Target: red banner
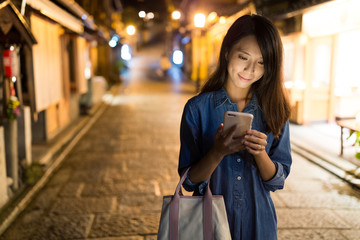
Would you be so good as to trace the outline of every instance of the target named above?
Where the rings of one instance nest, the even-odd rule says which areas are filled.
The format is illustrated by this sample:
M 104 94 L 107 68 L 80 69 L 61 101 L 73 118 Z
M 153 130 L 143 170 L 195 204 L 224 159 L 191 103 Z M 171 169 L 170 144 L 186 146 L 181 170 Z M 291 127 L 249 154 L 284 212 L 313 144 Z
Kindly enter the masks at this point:
M 7 49 L 3 51 L 3 56 L 4 68 L 5 76 L 9 78 L 10 78 L 15 75 L 14 71 L 15 57 L 15 51 Z

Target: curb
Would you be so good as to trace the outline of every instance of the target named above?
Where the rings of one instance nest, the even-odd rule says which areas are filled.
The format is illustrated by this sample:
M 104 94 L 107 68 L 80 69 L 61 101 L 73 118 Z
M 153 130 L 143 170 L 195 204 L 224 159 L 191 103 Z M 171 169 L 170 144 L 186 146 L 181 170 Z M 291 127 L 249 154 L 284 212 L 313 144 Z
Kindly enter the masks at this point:
M 303 143 L 301 143 L 293 139 L 292 138 L 291 145 L 292 151 L 296 153 L 331 173 L 341 179 L 347 182 L 356 188 L 360 189 L 360 179 L 355 173 L 359 168 L 359 167 L 347 161 L 342 158 L 329 155 L 324 152 L 317 151 L 315 150 L 311 150 L 311 147 L 307 146 Z

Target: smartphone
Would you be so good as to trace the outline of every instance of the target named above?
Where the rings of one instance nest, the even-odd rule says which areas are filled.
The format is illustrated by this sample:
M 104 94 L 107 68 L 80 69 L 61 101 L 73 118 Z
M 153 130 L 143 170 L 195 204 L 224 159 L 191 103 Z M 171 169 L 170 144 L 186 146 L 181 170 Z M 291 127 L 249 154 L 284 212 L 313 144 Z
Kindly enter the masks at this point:
M 246 132 L 250 129 L 251 129 L 253 119 L 253 115 L 249 113 L 236 112 L 232 111 L 226 111 L 224 115 L 224 131 L 226 131 L 235 125 L 238 124 L 240 125 L 240 128 L 235 132 L 234 137 L 238 137 L 246 134 Z

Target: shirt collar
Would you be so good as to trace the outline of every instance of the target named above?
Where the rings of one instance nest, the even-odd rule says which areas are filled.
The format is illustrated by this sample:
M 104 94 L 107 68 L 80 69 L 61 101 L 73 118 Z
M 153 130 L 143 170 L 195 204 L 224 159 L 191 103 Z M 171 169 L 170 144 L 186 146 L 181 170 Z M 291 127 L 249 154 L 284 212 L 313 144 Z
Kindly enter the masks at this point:
M 235 104 L 230 99 L 224 87 L 223 87 L 217 91 L 214 92 L 214 100 L 215 108 L 219 107 L 227 102 L 230 104 Z M 252 112 L 256 110 L 259 107 L 258 100 L 255 94 L 253 94 L 253 95 L 250 102 L 247 104 L 244 110 L 246 112 Z
M 215 108 L 216 108 L 222 105 L 227 101 L 228 103 L 232 103 L 224 87 L 222 87 L 222 88 L 214 92 L 214 100 Z

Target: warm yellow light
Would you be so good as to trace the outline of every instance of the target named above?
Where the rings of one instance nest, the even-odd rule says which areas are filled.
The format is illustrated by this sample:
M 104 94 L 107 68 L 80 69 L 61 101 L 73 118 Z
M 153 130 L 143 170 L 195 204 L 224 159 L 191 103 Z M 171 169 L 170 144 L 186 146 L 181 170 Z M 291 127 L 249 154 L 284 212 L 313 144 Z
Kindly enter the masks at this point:
M 135 27 L 133 25 L 129 25 L 126 29 L 127 34 L 130 35 L 134 35 L 136 31 Z
M 217 13 L 216 12 L 212 12 L 207 16 L 209 17 L 207 17 L 209 22 L 213 22 L 217 17 Z
M 308 43 L 308 39 L 307 35 L 303 34 L 302 33 L 299 39 L 300 44 L 303 46 L 304 46 Z
M 225 24 L 226 22 L 226 18 L 222 16 L 219 18 L 220 25 L 221 24 Z
M 204 27 L 206 22 L 206 18 L 204 14 L 202 13 L 196 13 L 194 16 L 194 26 L 198 28 L 202 28 Z
M 179 20 L 181 17 L 181 15 L 180 11 L 176 10 L 172 12 L 172 19 L 177 20 Z

